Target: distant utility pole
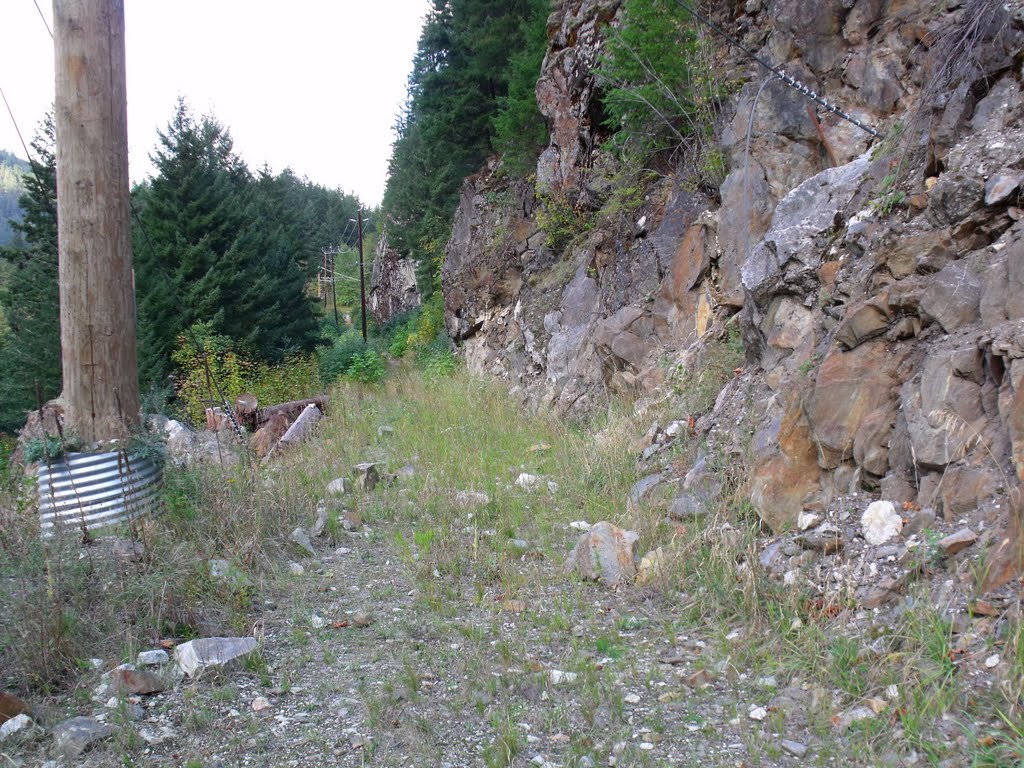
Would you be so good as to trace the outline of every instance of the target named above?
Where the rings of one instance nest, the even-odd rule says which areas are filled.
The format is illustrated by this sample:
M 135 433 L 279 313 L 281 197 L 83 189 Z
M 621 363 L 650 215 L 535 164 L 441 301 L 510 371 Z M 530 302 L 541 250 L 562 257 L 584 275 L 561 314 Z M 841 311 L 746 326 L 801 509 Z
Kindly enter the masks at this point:
M 140 404 L 137 374 L 136 326 L 130 233 L 125 64 L 124 0 L 54 0 L 56 92 L 55 106 L 59 259 L 59 285 L 63 381 L 67 426 L 87 442 L 126 437 L 139 423 Z
M 363 222 L 361 206 L 358 210 L 357 221 L 358 244 L 359 254 L 359 270 L 360 292 L 362 324 L 362 337 L 365 345 L 367 338 L 366 296 L 365 291 L 364 266 L 363 243 Z
M 338 314 L 336 292 L 336 267 L 335 260 L 336 256 L 340 251 L 340 246 L 330 246 L 322 249 L 323 263 L 320 274 L 318 276 L 318 283 L 322 282 L 323 286 L 322 290 L 323 304 L 326 311 L 327 304 L 327 285 L 330 286 L 333 302 L 336 329 L 340 332 L 340 324 Z

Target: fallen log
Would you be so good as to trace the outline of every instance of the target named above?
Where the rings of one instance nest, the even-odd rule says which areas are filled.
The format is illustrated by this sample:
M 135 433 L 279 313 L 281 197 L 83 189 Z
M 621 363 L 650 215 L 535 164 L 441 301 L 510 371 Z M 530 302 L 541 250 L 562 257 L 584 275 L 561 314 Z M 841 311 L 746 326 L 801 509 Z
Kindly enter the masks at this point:
M 328 401 L 327 395 L 320 397 L 287 402 L 258 409 L 257 414 L 257 426 L 261 426 L 279 413 L 284 415 L 290 421 L 296 420 L 307 406 L 314 404 L 321 414 L 325 414 Z
M 264 458 L 264 462 L 276 452 L 284 448 L 299 444 L 308 438 L 316 424 L 323 418 L 323 414 L 314 403 L 310 403 L 303 410 L 277 443 L 271 447 Z

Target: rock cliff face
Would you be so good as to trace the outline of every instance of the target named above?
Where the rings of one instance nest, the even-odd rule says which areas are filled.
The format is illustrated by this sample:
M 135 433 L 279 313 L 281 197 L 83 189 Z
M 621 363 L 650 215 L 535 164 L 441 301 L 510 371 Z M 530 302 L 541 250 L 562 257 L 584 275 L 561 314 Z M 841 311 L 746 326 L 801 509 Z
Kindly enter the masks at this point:
M 473 370 L 505 379 L 525 399 L 579 416 L 616 394 L 649 400 L 668 396 L 681 368 L 688 372 L 708 363 L 717 348 L 741 336 L 746 356 L 724 388 L 691 415 L 712 449 L 752 467 L 744 480 L 751 502 L 774 531 L 793 527 L 802 511 L 823 511 L 844 493 L 878 491 L 884 499 L 932 508 L 949 519 L 974 518 L 990 551 L 990 581 L 1008 578 L 1019 566 L 1015 496 L 1024 477 L 1024 229 L 1021 219 L 1024 141 L 1021 87 L 1024 13 L 1020 2 L 897 0 L 749 0 L 740 16 L 721 3 L 714 16 L 749 47 L 890 138 L 883 142 L 831 114 L 814 115 L 807 99 L 733 50 L 720 50 L 723 79 L 739 84 L 723 108 L 716 140 L 730 170 L 716 190 L 691 184 L 685 159 L 652 188 L 627 221 L 594 214 L 589 230 L 558 250 L 537 220 L 542 198 L 555 194 L 584 209 L 604 183 L 592 69 L 606 28 L 620 13 L 618 0 L 565 0 L 549 21 L 550 46 L 536 92 L 552 135 L 533 184 L 508 182 L 493 164 L 465 183 L 443 272 L 447 327 Z
M 420 306 L 421 300 L 417 285 L 414 260 L 407 258 L 403 258 L 388 245 L 386 234 L 382 234 L 378 242 L 374 259 L 368 301 L 370 313 L 378 323 L 385 323 L 391 319 L 408 312 Z

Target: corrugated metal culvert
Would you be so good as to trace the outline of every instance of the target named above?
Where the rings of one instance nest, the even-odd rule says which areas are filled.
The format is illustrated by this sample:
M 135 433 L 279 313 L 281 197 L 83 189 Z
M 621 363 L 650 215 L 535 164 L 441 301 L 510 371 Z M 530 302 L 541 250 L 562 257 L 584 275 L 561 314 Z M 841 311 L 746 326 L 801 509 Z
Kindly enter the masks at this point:
M 52 536 L 56 526 L 80 531 L 83 525 L 91 532 L 106 527 L 120 524 L 153 512 L 156 508 L 162 475 L 161 469 L 153 460 L 113 453 L 70 453 L 59 459 L 52 460 L 49 467 L 42 463 L 37 470 L 41 529 L 44 536 Z

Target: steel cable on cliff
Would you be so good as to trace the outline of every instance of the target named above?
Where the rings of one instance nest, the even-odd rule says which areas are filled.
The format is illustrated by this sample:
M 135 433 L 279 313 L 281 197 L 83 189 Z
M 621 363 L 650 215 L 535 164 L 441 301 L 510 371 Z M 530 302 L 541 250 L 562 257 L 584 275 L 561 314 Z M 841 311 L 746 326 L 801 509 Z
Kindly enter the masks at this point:
M 759 86 L 751 105 L 746 135 L 744 155 L 744 179 L 742 213 L 745 224 L 744 255 L 744 261 L 748 260 L 750 255 L 750 229 L 749 206 L 749 162 L 752 127 L 757 105 L 763 91 L 768 84 L 779 76 L 771 72 Z
M 699 12 L 683 0 L 675 0 L 676 4 L 714 32 L 731 44 L 773 75 L 778 77 L 785 83 L 833 114 L 855 126 L 873 137 L 883 139 L 884 135 L 828 101 L 804 84 L 782 70 L 770 64 L 753 52 L 712 20 Z

